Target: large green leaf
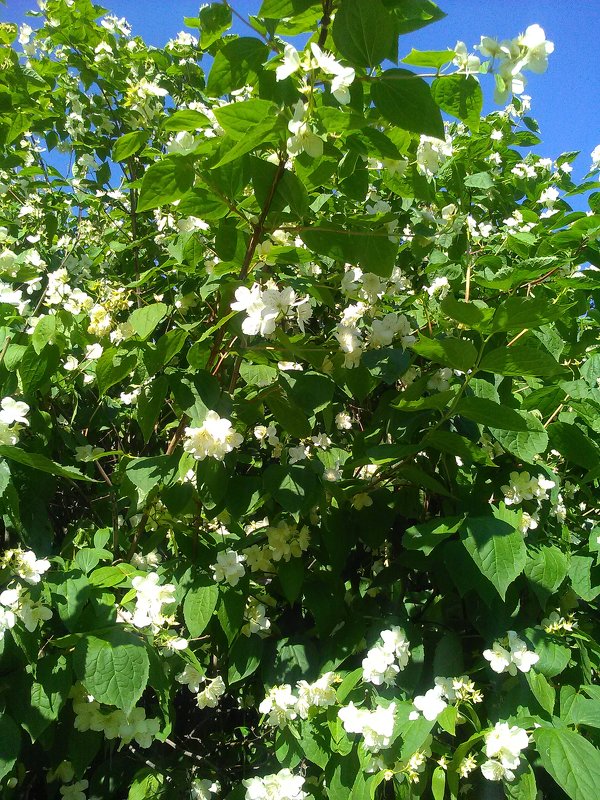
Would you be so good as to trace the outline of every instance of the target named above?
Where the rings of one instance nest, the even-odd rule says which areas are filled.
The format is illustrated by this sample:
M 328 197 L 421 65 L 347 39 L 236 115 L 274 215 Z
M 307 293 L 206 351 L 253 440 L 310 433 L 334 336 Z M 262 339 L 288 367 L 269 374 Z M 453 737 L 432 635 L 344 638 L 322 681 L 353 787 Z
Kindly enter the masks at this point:
M 502 428 L 490 427 L 490 430 L 503 448 L 525 462 L 532 463 L 537 454 L 545 452 L 548 446 L 548 435 L 542 423 L 531 413 L 524 411 L 518 411 L 517 414 L 522 417 L 527 427 L 525 431 L 506 430 Z
M 142 180 L 139 199 L 136 211 L 147 211 L 172 202 L 182 197 L 193 186 L 195 173 L 194 172 L 193 161 L 190 157 L 176 156 L 167 156 L 148 168 Z
M 443 122 L 440 110 L 433 98 L 428 84 L 409 70 L 401 69 L 391 69 L 384 72 L 380 77 L 373 79 L 371 87 L 371 96 L 376 107 L 387 120 L 403 129 L 414 133 L 428 135 L 443 140 L 445 136 Z
M 145 131 L 134 131 L 121 136 L 115 143 L 112 152 L 112 159 L 117 162 L 120 161 L 126 161 L 132 155 L 138 152 L 146 143 L 148 139 L 148 133 Z
M 75 647 L 74 656 L 75 671 L 88 692 L 98 701 L 121 709 L 128 713 L 133 709 L 146 687 L 149 671 L 149 661 L 147 652 L 141 638 L 123 629 L 116 628 L 113 632 L 100 636 L 89 635 L 82 638 Z
M 600 752 L 589 741 L 579 734 L 571 730 L 542 727 L 534 731 L 533 736 L 543 767 L 554 779 L 560 788 L 573 800 L 588 800 L 595 797 L 600 783 Z
M 104 351 L 96 364 L 96 378 L 100 395 L 104 395 L 108 389 L 124 380 L 125 378 L 130 377 L 137 364 L 137 358 L 135 354 L 112 347 Z
M 210 96 L 221 96 L 258 80 L 262 64 L 267 61 L 269 51 L 266 45 L 257 38 L 251 37 L 240 37 L 227 42 L 216 54 L 208 78 L 206 90 Z
M 526 549 L 521 532 L 514 529 L 507 521 L 491 517 L 468 518 L 461 533 L 461 542 L 481 572 L 492 583 L 503 600 L 509 586 L 524 569 L 526 562 Z
M 75 467 L 65 467 L 53 461 L 42 454 L 27 452 L 15 446 L 7 445 L 0 445 L 0 456 L 28 467 L 50 474 L 75 480 L 84 481 L 93 483 L 97 481 L 84 475 Z
M 264 122 L 266 118 L 277 114 L 277 109 L 271 102 L 256 98 L 241 102 L 237 102 L 214 108 L 215 118 L 228 135 L 235 139 L 241 139 L 258 124 Z
M 562 366 L 548 353 L 533 346 L 525 346 L 500 347 L 485 354 L 480 366 L 482 370 L 509 376 L 552 376 L 560 374 L 567 370 Z
M 552 545 L 543 546 L 538 550 L 530 550 L 527 557 L 527 562 L 525 566 L 525 574 L 529 580 L 543 607 L 551 595 L 559 588 L 567 574 L 568 566 L 567 558 L 558 547 Z
M 218 586 L 213 583 L 203 582 L 198 582 L 189 589 L 184 600 L 183 609 L 184 619 L 191 636 L 195 638 L 201 635 L 208 625 L 218 602 L 219 594 Z
M 387 58 L 394 57 L 396 37 L 393 23 L 393 19 L 380 0 L 352 0 L 352 2 L 343 2 L 336 13 L 332 29 L 333 40 L 340 53 L 353 65 L 371 67 L 376 66 Z
M 472 131 L 477 131 L 479 127 L 480 117 L 483 104 L 483 94 L 478 80 L 474 76 L 458 75 L 449 75 L 435 79 L 431 86 L 431 94 L 434 100 L 442 110 L 466 123 Z
M 411 347 L 416 353 L 430 360 L 462 371 L 466 371 L 473 367 L 477 359 L 477 351 L 470 341 L 450 337 L 435 340 L 422 335 Z
M 162 319 L 166 316 L 168 308 L 166 304 L 159 302 L 150 304 L 134 310 L 129 317 L 129 322 L 140 338 L 144 339 L 148 338 Z
M 558 420 L 550 425 L 548 429 L 551 447 L 559 452 L 566 460 L 589 470 L 595 469 L 600 463 L 600 451 L 592 439 L 585 434 L 577 425 Z
M 537 426 L 531 427 L 531 414 L 523 415 L 516 410 L 489 399 L 475 396 L 462 397 L 456 408 L 457 413 L 479 424 L 502 430 L 524 432 L 531 430 L 537 430 Z
M 398 245 L 390 241 L 387 229 L 383 228 L 377 229 L 360 228 L 344 229 L 338 225 L 333 224 L 316 225 L 300 233 L 301 238 L 310 249 L 318 253 L 340 261 L 362 267 L 365 272 L 370 272 L 383 277 L 389 277 L 395 264 Z
M 19 728 L 7 713 L 4 712 L 0 714 L 0 780 L 4 778 L 10 771 L 15 763 L 20 750 L 20 743 L 21 737 Z

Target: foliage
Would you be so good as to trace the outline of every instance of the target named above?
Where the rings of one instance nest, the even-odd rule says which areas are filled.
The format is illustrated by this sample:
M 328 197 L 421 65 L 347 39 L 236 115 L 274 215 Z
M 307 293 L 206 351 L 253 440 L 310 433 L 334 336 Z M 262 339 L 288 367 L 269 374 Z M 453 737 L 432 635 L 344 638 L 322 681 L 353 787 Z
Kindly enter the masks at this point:
M 0 774 L 2 797 L 126 798 L 168 797 L 292 798 L 565 798 L 589 800 L 600 779 L 599 517 L 600 403 L 598 192 L 589 195 L 590 212 L 572 211 L 569 200 L 598 188 L 599 153 L 583 186 L 571 181 L 572 152 L 552 161 L 522 150 L 540 142 L 524 88 L 524 71 L 542 72 L 553 49 L 538 26 L 502 45 L 484 36 L 474 56 L 464 46 L 432 52 L 411 50 L 409 33 L 444 16 L 431 0 L 267 0 L 242 35 L 232 34 L 229 4 L 206 5 L 164 49 L 149 47 L 121 21 L 85 0 L 48 0 L 33 29 L 1 26 L 0 123 L 0 507 L 5 548 L 0 564 Z M 492 83 L 502 109 L 481 117 L 484 90 Z

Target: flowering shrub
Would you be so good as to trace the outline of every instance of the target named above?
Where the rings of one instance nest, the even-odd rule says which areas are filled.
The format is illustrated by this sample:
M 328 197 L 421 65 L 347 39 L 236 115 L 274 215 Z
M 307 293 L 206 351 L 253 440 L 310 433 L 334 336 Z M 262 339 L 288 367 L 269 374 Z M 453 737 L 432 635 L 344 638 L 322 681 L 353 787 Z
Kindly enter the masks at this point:
M 527 151 L 540 141 L 525 90 L 527 72 L 543 73 L 554 47 L 537 24 L 513 39 L 424 53 L 410 48 L 410 32 L 443 16 L 431 0 L 266 0 L 240 36 L 231 34 L 232 10 L 227 3 L 206 5 L 164 49 L 149 47 L 121 20 L 84 0 L 48 0 L 29 26 L 0 25 L 0 501 L 4 547 L 0 560 L 0 791 L 2 798 L 316 800 L 487 798 L 591 800 L 600 784 L 599 451 L 600 376 L 598 147 L 583 185 L 572 182 L 573 152 L 551 160 Z M 498 109 L 482 118 L 483 91 L 495 94 Z

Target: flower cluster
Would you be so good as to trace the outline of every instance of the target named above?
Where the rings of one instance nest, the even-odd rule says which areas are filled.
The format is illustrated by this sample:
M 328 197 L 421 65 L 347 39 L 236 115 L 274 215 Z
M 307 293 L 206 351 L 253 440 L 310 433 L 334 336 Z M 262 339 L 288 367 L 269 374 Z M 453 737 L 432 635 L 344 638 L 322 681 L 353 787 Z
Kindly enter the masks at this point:
M 30 425 L 26 416 L 30 410 L 28 405 L 25 402 L 16 400 L 10 397 L 4 397 L 0 402 L 0 445 L 14 445 L 18 443 L 20 427 Z
M 495 73 L 496 90 L 494 98 L 497 103 L 501 104 L 505 103 L 511 94 L 524 94 L 526 80 L 522 72 L 526 69 L 539 75 L 547 70 L 548 57 L 554 50 L 554 44 L 546 39 L 544 31 L 539 25 L 535 24 L 528 27 L 524 33 L 511 40 L 498 41 L 490 37 L 482 36 L 479 45 L 475 47 L 483 55 L 491 58 L 498 63 Z
M 347 733 L 355 733 L 364 736 L 364 748 L 374 753 L 390 746 L 393 734 L 396 704 L 391 702 L 388 706 L 378 705 L 372 710 L 356 707 L 352 701 L 350 704 L 340 709 L 338 715 Z
M 241 781 L 246 789 L 245 800 L 304 800 L 308 795 L 302 789 L 304 782 L 304 777 L 293 774 L 287 767 L 277 773 L 267 775 L 263 777 L 254 777 Z
M 380 635 L 380 642 L 370 649 L 362 662 L 363 680 L 378 686 L 383 684 L 390 685 L 394 682 L 397 674 L 407 666 L 410 655 L 409 643 L 403 630 L 397 626 L 393 626 L 389 629 L 382 631 Z
M 288 722 L 299 716 L 304 719 L 308 718 L 310 710 L 314 708 L 322 708 L 336 704 L 336 693 L 333 687 L 337 680 L 337 676 L 332 672 L 328 672 L 312 683 L 302 680 L 296 684 L 297 695 L 294 695 L 291 684 L 285 684 L 273 686 L 259 706 L 260 713 L 268 715 L 267 724 L 281 729 L 287 726 Z
M 175 585 L 169 584 L 159 584 L 160 578 L 156 572 L 152 572 L 144 576 L 137 576 L 132 579 L 132 586 L 136 593 L 136 603 L 134 612 L 131 618 L 131 622 L 135 627 L 142 628 L 150 626 L 156 631 L 167 621 L 162 612 L 162 606 L 174 602 Z
M 530 500 L 535 499 L 539 501 L 545 500 L 548 496 L 548 491 L 555 487 L 555 481 L 546 478 L 544 475 L 540 474 L 536 477 L 532 477 L 529 472 L 525 471 L 520 473 L 514 471 L 510 473 L 510 480 L 509 484 L 501 486 L 501 490 L 504 495 L 504 501 L 507 506 L 519 504 L 525 500 Z
M 227 453 L 231 452 L 242 444 L 244 438 L 233 429 L 231 421 L 220 417 L 214 410 L 209 410 L 201 426 L 197 427 L 186 427 L 185 432 L 184 449 L 200 461 L 208 457 L 222 461 Z
M 463 701 L 474 703 L 480 703 L 484 699 L 481 691 L 477 689 L 472 681 L 465 676 L 458 678 L 452 678 L 436 677 L 434 681 L 434 687 L 421 696 L 416 696 L 413 701 L 416 711 L 411 713 L 410 719 L 419 719 L 419 711 L 426 720 L 434 721 L 445 709 L 449 703 L 456 703 Z
M 485 735 L 485 750 L 488 760 L 481 765 L 481 771 L 485 778 L 492 781 L 505 780 L 509 782 L 514 780 L 514 771 L 520 764 L 520 752 L 529 746 L 529 738 L 525 729 L 503 722 L 496 724 L 492 730 Z
M 487 649 L 483 653 L 484 658 L 489 661 L 491 669 L 500 674 L 507 672 L 513 676 L 517 675 L 517 671 L 528 672 L 539 660 L 539 655 L 527 649 L 527 644 L 513 631 L 509 631 L 504 639 L 494 642 L 491 649 Z
M 123 745 L 135 741 L 140 747 L 149 748 L 154 738 L 160 729 L 160 721 L 156 718 L 146 718 L 146 710 L 141 707 L 135 707 L 129 715 L 119 709 L 106 713 L 102 710 L 100 705 L 92 696 L 88 695 L 84 687 L 78 684 L 71 691 L 74 712 L 76 716 L 74 723 L 75 729 L 84 732 L 88 730 L 101 731 L 107 739 L 120 738 Z
M 254 283 L 251 288 L 239 287 L 235 293 L 235 302 L 231 303 L 231 308 L 235 311 L 246 311 L 246 316 L 242 323 L 242 329 L 244 333 L 251 336 L 259 334 L 266 337 L 271 336 L 275 331 L 278 323 L 284 320 L 294 320 L 303 333 L 305 329 L 305 323 L 312 317 L 312 310 L 309 296 L 298 297 L 293 289 L 288 287 L 279 290 L 275 282 L 270 280 L 266 284 L 266 288 L 262 289 L 258 283 Z

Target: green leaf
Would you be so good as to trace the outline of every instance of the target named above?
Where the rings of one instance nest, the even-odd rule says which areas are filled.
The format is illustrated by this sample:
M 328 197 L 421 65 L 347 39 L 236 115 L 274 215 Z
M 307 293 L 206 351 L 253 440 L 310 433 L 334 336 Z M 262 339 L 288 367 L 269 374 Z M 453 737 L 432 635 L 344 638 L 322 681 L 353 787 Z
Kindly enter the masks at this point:
M 134 310 L 130 315 L 128 320 L 137 334 L 143 339 L 147 339 L 167 313 L 168 309 L 166 304 L 161 302 L 150 304 Z
M 395 265 L 398 246 L 389 240 L 388 231 L 384 228 L 376 229 L 358 228 L 346 230 L 333 223 L 322 226 L 316 225 L 300 233 L 300 237 L 311 250 L 339 261 L 362 267 L 365 272 L 370 272 L 383 277 L 389 277 Z
M 553 715 L 556 698 L 556 692 L 543 674 L 539 673 L 532 669 L 526 675 L 527 682 L 535 698 L 539 704 L 550 717 Z
M 579 426 L 558 420 L 550 425 L 548 430 L 551 447 L 559 452 L 566 460 L 589 470 L 595 469 L 600 463 L 600 452 L 593 440 L 584 434 Z
M 455 52 L 449 49 L 442 51 L 421 51 L 413 48 L 407 56 L 402 59 L 402 62 L 410 65 L 430 67 L 438 69 L 445 64 L 451 62 L 455 57 Z
M 509 407 L 482 397 L 471 396 L 461 398 L 456 408 L 457 413 L 479 424 L 502 430 L 525 432 L 539 429 L 531 421 L 534 417 L 530 414 L 525 415 Z
M 0 445 L 0 456 L 28 467 L 50 474 L 75 480 L 96 483 L 99 482 L 84 475 L 76 467 L 64 467 L 49 459 L 42 454 L 26 452 L 17 447 L 9 445 Z
M 484 464 L 488 463 L 488 457 L 482 449 L 480 445 L 454 432 L 447 430 L 438 429 L 429 434 L 424 437 L 423 444 L 426 448 L 432 447 L 450 455 L 457 456 L 464 461 L 471 463 L 480 463 Z
M 451 295 L 447 295 L 440 303 L 441 310 L 450 318 L 477 330 L 486 328 L 487 324 L 494 314 L 494 310 L 486 306 L 480 302 L 468 302 L 458 300 Z
M 135 775 L 129 789 L 127 800 L 146 800 L 149 798 L 158 798 L 163 794 L 165 779 L 163 775 L 154 771 L 152 768 L 145 767 Z
M 567 369 L 559 364 L 549 353 L 531 346 L 517 346 L 513 347 L 501 347 L 487 353 L 481 362 L 480 369 L 488 372 L 511 376 L 545 376 L 549 377 L 564 373 Z
M 246 135 L 257 125 L 264 122 L 268 118 L 277 114 L 277 109 L 272 102 L 256 98 L 230 104 L 215 108 L 214 113 L 218 122 L 228 135 L 235 139 L 241 139 Z
M 264 641 L 256 635 L 252 635 L 249 637 L 242 635 L 237 639 L 232 648 L 229 655 L 228 684 L 234 684 L 243 680 L 256 671 L 259 666 L 264 647 Z
M 404 547 L 410 550 L 421 550 L 425 555 L 429 555 L 435 547 L 454 533 L 459 530 L 463 521 L 463 517 L 450 517 L 446 518 L 436 518 L 410 527 L 405 531 L 402 542 Z
M 38 388 L 48 381 L 57 369 L 60 362 L 60 357 L 59 348 L 55 345 L 46 345 L 41 352 L 38 353 L 33 346 L 27 347 L 19 363 L 18 370 L 22 385 L 24 394 L 31 392 Z
M 507 331 L 521 329 L 533 329 L 565 317 L 571 305 L 549 303 L 547 297 L 528 298 L 524 297 L 508 297 L 497 307 L 492 320 L 491 331 Z
M 91 587 L 87 578 L 80 570 L 71 570 L 55 577 L 59 582 L 53 586 L 53 593 L 58 599 L 57 605 L 60 618 L 71 631 L 76 630 L 76 623 L 91 594 Z
M 50 654 L 41 659 L 36 668 L 35 679 L 29 688 L 29 696 L 21 706 L 20 721 L 34 743 L 38 738 L 59 716 L 60 710 L 64 706 L 73 683 L 73 679 L 70 665 L 64 655 Z
M 600 783 L 600 752 L 586 739 L 576 732 L 565 729 L 548 728 L 535 729 L 533 735 L 542 765 L 571 800 L 588 800 L 596 796 L 597 788 Z
M 442 19 L 447 15 L 431 0 L 383 0 L 384 5 L 393 11 L 396 19 L 396 32 L 401 35 L 412 32 Z
M 474 366 L 477 359 L 477 351 L 470 341 L 449 337 L 442 339 L 431 339 L 421 335 L 418 341 L 410 346 L 418 354 L 430 360 L 465 372 Z
M 379 65 L 384 59 L 394 57 L 396 38 L 393 19 L 380 0 L 352 0 L 352 2 L 343 2 L 336 13 L 332 29 L 333 40 L 340 53 L 353 65 L 371 67 Z
M 545 452 L 548 446 L 548 435 L 542 423 L 530 413 L 525 411 L 517 411 L 516 413 L 523 418 L 527 426 L 527 431 L 519 431 L 507 430 L 490 427 L 490 431 L 502 446 L 506 450 L 525 462 L 532 463 L 537 454 Z
M 7 713 L 3 712 L 0 716 L 0 780 L 2 780 L 12 769 L 19 754 L 21 737 L 19 728 Z
M 568 565 L 567 558 L 557 546 L 550 546 L 543 546 L 538 550 L 529 550 L 527 558 L 527 562 L 525 566 L 525 574 L 532 585 L 534 591 L 538 597 L 543 608 L 551 595 L 555 593 L 567 575 Z
M 202 6 L 198 13 L 200 33 L 200 46 L 203 50 L 209 48 L 214 42 L 218 41 L 231 26 L 232 20 L 232 14 L 231 7 L 226 4 L 218 2 Z
M 183 611 L 184 619 L 190 635 L 194 638 L 199 637 L 204 631 L 208 625 L 216 608 L 219 596 L 218 586 L 213 583 L 199 583 L 191 587 L 186 594 L 183 606 Z
M 526 765 L 526 771 L 518 773 L 513 782 L 504 782 L 504 787 L 505 795 L 508 800 L 537 800 L 538 794 L 535 775 L 530 765 Z
M 272 393 L 265 398 L 265 402 L 275 418 L 278 424 L 291 435 L 295 437 L 302 438 L 309 436 L 312 431 L 312 426 L 302 409 L 289 398 L 279 394 Z
M 144 147 L 148 139 L 148 131 L 134 131 L 121 136 L 115 143 L 112 150 L 112 158 L 114 162 L 125 161 Z
M 189 109 L 182 109 L 173 113 L 163 124 L 164 130 L 177 132 L 182 131 L 193 131 L 204 128 L 211 127 L 211 121 L 207 116 L 198 111 Z
M 168 156 L 149 167 L 145 173 L 142 181 L 137 209 L 138 212 L 151 210 L 172 202 L 182 197 L 193 186 L 195 174 L 193 158 L 181 156 Z
M 526 549 L 522 534 L 505 521 L 492 517 L 482 517 L 478 518 L 468 518 L 461 533 L 461 542 L 481 572 L 494 586 L 503 600 L 509 586 L 524 569 L 526 562 Z
M 466 123 L 472 131 L 478 131 L 483 103 L 483 94 L 479 82 L 474 76 L 456 75 L 449 75 L 434 79 L 431 88 L 431 94 L 433 99 L 442 110 Z
M 97 637 L 92 635 L 84 636 L 76 646 L 73 655 L 74 665 L 77 676 L 87 690 L 98 701 L 122 709 L 126 714 L 130 713 L 142 695 L 147 683 L 149 671 L 149 659 L 144 645 L 140 637 L 123 629 L 116 628 L 113 632 Z
M 292 512 L 297 512 L 308 505 L 315 492 L 317 485 L 316 477 L 310 469 L 301 465 L 294 465 L 286 467 L 276 464 L 271 464 L 264 473 L 263 478 L 265 489 L 285 510 Z
M 446 776 L 445 770 L 438 766 L 435 769 L 432 775 L 431 784 L 431 788 L 434 800 L 443 800 L 445 792 Z
M 379 78 L 374 78 L 371 84 L 371 97 L 376 107 L 387 120 L 403 129 L 414 133 L 428 135 L 443 140 L 445 135 L 442 117 L 439 109 L 432 97 L 429 85 L 410 71 L 402 69 L 392 69 L 385 71 Z
M 168 381 L 166 377 L 161 375 L 156 378 L 149 385 L 144 386 L 138 398 L 136 410 L 136 415 L 145 443 L 147 443 L 151 437 L 158 419 L 163 408 L 168 389 Z
M 289 208 L 292 213 L 301 218 L 305 215 L 308 209 L 308 195 L 302 183 L 291 171 L 283 169 L 280 173 L 278 166 L 269 162 L 255 158 L 251 160 L 252 182 L 256 198 L 261 208 L 266 207 L 266 203 L 270 200 L 269 215 Z M 279 180 L 276 179 L 279 172 Z
M 216 54 L 208 78 L 206 89 L 209 96 L 218 97 L 229 93 L 246 85 L 251 85 L 258 80 L 263 64 L 267 61 L 269 53 L 268 47 L 257 38 L 251 37 L 241 37 L 227 42 Z
M 467 176 L 464 180 L 464 185 L 470 188 L 481 189 L 486 191 L 492 188 L 494 184 L 493 178 L 489 172 L 479 172 Z
M 263 0 L 258 15 L 261 19 L 266 19 L 279 20 L 287 18 L 292 18 L 305 12 L 312 7 L 317 6 L 322 13 L 321 3 L 316 0 Z
M 112 347 L 104 351 L 96 364 L 96 379 L 100 396 L 104 395 L 108 389 L 124 380 L 126 377 L 130 377 L 137 364 L 137 358 L 135 354 Z
M 593 601 L 600 593 L 600 565 L 595 565 L 593 557 L 578 555 L 571 555 L 568 572 L 571 583 L 572 589 L 579 597 L 588 602 Z

